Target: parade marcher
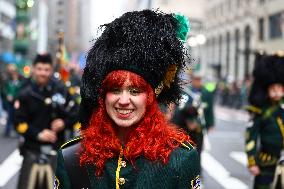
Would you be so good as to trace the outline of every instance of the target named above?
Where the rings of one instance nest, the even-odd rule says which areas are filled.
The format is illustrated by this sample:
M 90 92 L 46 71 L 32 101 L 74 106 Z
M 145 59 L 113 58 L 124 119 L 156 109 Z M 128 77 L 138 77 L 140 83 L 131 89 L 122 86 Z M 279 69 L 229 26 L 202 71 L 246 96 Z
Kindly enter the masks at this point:
M 172 121 L 177 125 L 183 129 L 191 136 L 197 147 L 197 149 L 199 156 L 200 161 L 201 159 L 201 152 L 203 148 L 203 143 L 204 133 L 212 129 L 214 125 L 213 101 L 215 88 L 211 86 L 206 86 L 202 84 L 202 74 L 198 71 L 190 73 L 191 77 L 191 83 L 189 86 L 185 86 L 183 90 L 183 96 L 178 106 L 176 106 Z M 200 163 L 199 161 L 199 166 L 201 166 Z
M 17 132 L 23 136 L 24 140 L 23 144 L 20 147 L 20 151 L 24 158 L 20 173 L 18 185 L 18 189 L 48 189 L 53 188 L 53 170 L 55 166 L 56 152 L 65 141 L 64 136 L 64 128 L 73 126 L 76 115 L 76 106 L 74 101 L 63 84 L 52 78 L 52 57 L 48 54 L 38 54 L 33 62 L 32 77 L 26 86 L 23 88 L 14 104 L 15 110 L 15 124 Z
M 248 158 L 248 168 L 252 175 L 255 176 L 254 181 L 254 189 L 269 189 L 271 187 L 275 173 L 275 169 L 280 158 L 283 154 L 284 144 L 284 126 L 283 122 L 284 116 L 283 101 L 284 87 L 284 81 L 283 77 L 284 73 L 284 56 L 274 55 L 257 55 L 253 75 L 254 79 L 249 96 L 249 105 L 247 108 L 251 114 L 251 120 L 246 132 L 246 151 Z M 283 188 L 284 185 L 275 185 L 279 183 L 274 183 L 273 189 Z
M 3 90 L 4 100 L 4 106 L 8 114 L 6 126 L 4 135 L 5 137 L 9 137 L 14 129 L 13 123 L 14 115 L 14 103 L 24 83 L 23 79 L 22 78 L 19 73 L 15 64 L 9 64 L 7 67 L 7 79 L 5 83 L 4 84 Z
M 82 98 L 80 110 L 82 129 L 82 136 L 80 140 L 75 140 L 66 144 L 58 154 L 58 161 L 55 182 L 55 187 L 60 189 L 79 188 L 121 188 L 130 189 L 141 188 L 145 189 L 156 188 L 198 188 L 200 184 L 199 177 L 198 157 L 197 151 L 192 147 L 190 137 L 172 125 L 167 120 L 159 108 L 159 103 L 165 103 L 176 102 L 180 94 L 180 80 L 178 73 L 185 63 L 185 53 L 183 44 L 181 40 L 185 38 L 188 29 L 186 19 L 180 15 L 166 14 L 149 10 L 127 12 L 125 14 L 106 25 L 102 34 L 96 41 L 88 53 L 86 66 L 82 77 L 81 94 Z
M 81 77 L 80 69 L 78 67 L 72 66 L 74 67 L 70 68 L 69 75 L 69 80 L 66 85 L 68 88 L 69 93 L 73 96 L 74 99 L 76 104 L 79 106 L 79 105 L 81 101 L 80 91 Z M 77 123 L 72 127 L 74 128 L 69 128 L 69 138 L 74 138 L 74 136 L 76 136 L 80 134 L 80 128 L 81 126 L 78 120 Z

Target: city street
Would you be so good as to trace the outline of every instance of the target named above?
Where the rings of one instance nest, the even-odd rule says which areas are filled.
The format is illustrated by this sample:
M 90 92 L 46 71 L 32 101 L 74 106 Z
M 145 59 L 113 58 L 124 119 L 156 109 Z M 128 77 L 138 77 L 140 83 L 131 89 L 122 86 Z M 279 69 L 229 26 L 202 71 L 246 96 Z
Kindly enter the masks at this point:
M 251 188 L 252 178 L 247 170 L 246 166 L 247 160 L 244 151 L 245 144 L 244 143 L 244 136 L 246 125 L 246 121 L 248 120 L 248 116 L 245 112 L 241 111 L 232 110 L 230 109 L 217 107 L 215 110 L 216 120 L 216 127 L 212 132 L 208 134 L 209 141 L 209 145 L 205 145 L 202 156 L 202 164 L 204 180 L 205 189 L 247 189 Z
M 249 117 L 244 112 L 220 107 L 216 107 L 216 126 L 214 130 L 208 134 L 209 142 L 205 142 L 206 144 L 202 156 L 203 180 L 205 189 L 247 189 L 251 188 L 252 178 L 248 172 L 246 166 L 246 157 L 244 153 L 244 134 L 246 121 Z M 1 135 L 0 140 L 0 179 L 0 189 L 15 189 L 17 181 L 18 173 L 20 167 L 21 159 L 17 150 L 17 138 L 3 138 Z
M 162 117 L 151 114 L 158 108 L 148 108 L 150 100 L 148 86 L 151 86 L 158 103 L 175 101 L 178 96 L 186 96 L 175 121 L 190 130 L 201 130 L 196 121 L 199 115 L 200 126 L 207 128 L 213 125 L 213 106 L 215 111 L 215 126 L 204 134 L 204 143 L 201 155 L 201 172 L 200 176 L 202 189 L 252 189 L 253 178 L 248 169 L 245 147 L 249 156 L 250 171 L 255 175 L 263 173 L 255 187 L 270 184 L 269 178 L 273 173 L 273 169 L 261 166 L 273 166 L 279 161 L 278 154 L 282 154 L 284 139 L 284 115 L 282 106 L 284 101 L 284 0 L 220 0 L 216 1 L 208 0 L 156 0 L 67 0 L 0 0 L 0 189 L 16 189 L 23 159 L 19 151 L 19 141 L 42 154 L 35 155 L 37 161 L 45 160 L 45 152 L 50 152 L 51 143 L 61 144 L 80 133 L 79 119 L 83 125 L 90 123 L 94 126 L 84 132 L 84 137 L 91 138 L 86 146 L 86 157 L 81 159 L 81 163 L 92 162 L 98 166 L 108 159 L 120 157 L 120 146 L 133 141 L 132 151 L 128 153 L 121 151 L 127 159 L 147 157 L 152 160 L 166 158 L 167 148 L 159 147 L 173 140 L 179 140 L 188 136 L 175 134 L 167 128 Z M 165 173 L 176 173 L 176 177 L 170 174 L 170 179 L 164 179 L 163 174 L 154 177 L 135 176 L 135 187 L 142 183 L 141 188 L 154 188 L 153 183 L 169 186 L 168 182 L 173 182 L 172 178 L 181 178 L 181 171 L 173 171 L 171 166 L 165 167 L 170 170 Z M 103 175 L 108 183 L 101 183 L 105 187 L 112 181 L 119 185 L 127 183 L 133 188 L 130 177 L 119 173 L 110 181 L 107 174 Z M 249 119 L 248 112 L 239 109 L 248 103 L 256 114 L 251 128 L 245 133 Z M 49 168 L 32 170 L 40 178 L 48 174 L 49 184 L 52 179 L 52 172 Z M 197 173 L 185 179 L 195 188 L 199 184 Z M 113 165 L 118 171 L 126 164 L 115 161 Z M 20 134 L 25 135 L 26 141 L 14 131 L 10 133 L 13 123 Z M 184 168 L 187 163 L 194 163 L 190 160 L 176 163 Z M 179 94 L 179 88 L 188 85 L 188 90 L 184 89 L 185 94 Z M 30 174 L 23 173 L 19 180 L 32 182 L 22 176 Z M 137 133 L 128 136 L 131 130 L 137 128 Z M 75 178 L 69 181 L 75 189 L 83 186 L 73 186 Z M 145 175 L 151 175 L 152 164 L 149 170 Z M 25 153 L 25 165 L 28 156 L 32 154 Z M 143 179 L 152 184 L 147 187 Z M 262 150 L 254 159 L 255 152 Z M 117 173 L 109 168 L 110 173 Z M 154 99 L 151 103 L 156 106 Z M 132 169 L 133 165 L 126 167 Z M 37 174 L 37 170 L 43 173 Z M 25 184 L 19 184 L 25 188 Z

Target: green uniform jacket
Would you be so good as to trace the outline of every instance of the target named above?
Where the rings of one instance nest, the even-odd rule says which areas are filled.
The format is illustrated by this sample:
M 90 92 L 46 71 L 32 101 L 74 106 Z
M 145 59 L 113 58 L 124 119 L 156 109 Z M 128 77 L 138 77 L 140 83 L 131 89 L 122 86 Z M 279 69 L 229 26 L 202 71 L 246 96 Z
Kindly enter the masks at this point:
M 104 173 L 102 177 L 96 177 L 94 173 L 96 168 L 93 166 L 86 166 L 91 186 L 92 189 L 153 189 L 170 189 L 174 188 L 183 189 L 193 188 L 196 189 L 200 188 L 198 156 L 197 151 L 189 144 L 183 144 L 171 153 L 169 162 L 165 165 L 159 162 L 152 162 L 143 157 L 139 157 L 135 162 L 135 169 L 122 155 L 118 158 L 114 158 L 108 161 L 105 168 Z M 55 180 L 55 188 L 62 189 L 71 189 L 70 178 L 66 170 L 61 149 L 58 154 L 58 159 Z
M 215 86 L 210 86 L 214 84 L 207 85 L 205 85 L 202 90 L 202 94 L 201 96 L 202 102 L 206 104 L 206 108 L 205 106 L 204 110 L 205 128 L 208 129 L 214 126 L 215 122 L 214 115 L 214 106 L 213 108 L 214 102 L 215 90 Z
M 283 125 L 284 113 L 283 104 L 281 103 L 279 104 L 262 108 L 261 109 L 256 107 L 251 106 L 246 109 L 250 110 L 253 114 L 252 119 L 250 124 L 246 131 L 246 150 L 248 158 L 248 166 L 259 165 L 262 167 L 277 165 L 276 164 L 280 155 L 281 150 L 283 149 L 284 135 L 284 123 Z
M 175 110 L 172 120 L 173 123 L 182 128 L 187 132 L 189 133 L 189 134 L 194 132 L 195 133 L 203 135 L 202 134 L 202 130 L 207 130 L 212 127 L 213 127 L 215 122 L 214 115 L 213 104 L 214 106 L 214 94 L 215 88 L 209 87 L 205 87 L 205 86 L 200 89 L 198 89 L 190 88 L 189 90 L 185 90 L 182 95 L 182 98 L 179 105 Z M 197 130 L 193 131 L 188 129 L 186 122 L 188 120 L 198 123 L 199 127 L 200 126 Z M 198 101 L 193 97 L 196 96 L 200 96 L 200 101 Z M 200 114 L 199 109 L 202 109 L 202 114 Z M 198 102 L 198 105 L 194 104 Z

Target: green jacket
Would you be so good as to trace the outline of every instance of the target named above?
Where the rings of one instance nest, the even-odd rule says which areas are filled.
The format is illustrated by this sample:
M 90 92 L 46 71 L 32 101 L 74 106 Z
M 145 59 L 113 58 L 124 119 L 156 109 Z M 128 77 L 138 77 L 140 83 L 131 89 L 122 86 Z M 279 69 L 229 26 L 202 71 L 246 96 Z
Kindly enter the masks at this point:
M 86 167 L 92 189 L 143 189 L 169 189 L 173 188 L 178 189 L 199 188 L 200 184 L 199 173 L 198 155 L 196 150 L 189 144 L 187 145 L 183 144 L 182 146 L 176 149 L 171 153 L 169 162 L 165 165 L 159 162 L 152 162 L 143 157 L 139 157 L 135 162 L 135 168 L 123 157 L 110 159 L 107 163 L 102 177 L 96 177 L 94 173 L 95 171 L 95 166 L 89 166 Z M 58 153 L 58 159 L 55 180 L 55 188 L 62 189 L 70 189 L 72 188 L 69 175 L 65 167 L 62 149 Z
M 212 127 L 214 126 L 214 109 L 213 111 L 215 88 L 205 87 L 205 86 L 200 89 L 196 89 L 191 87 L 184 90 L 182 94 L 182 98 L 179 105 L 175 110 L 172 120 L 176 125 L 182 128 L 187 132 L 190 133 L 194 132 L 202 135 L 202 130 L 207 130 Z M 196 131 L 188 130 L 187 125 L 186 121 L 188 120 L 198 123 L 199 127 Z M 202 110 L 201 112 L 199 111 Z
M 249 126 L 246 131 L 246 151 L 248 158 L 248 166 L 258 165 L 262 166 L 272 166 L 276 164 L 280 155 L 281 150 L 283 149 L 284 137 L 284 126 L 283 122 L 284 118 L 284 113 L 283 104 L 282 103 L 267 107 L 261 108 L 250 106 L 247 109 L 252 113 L 252 117 L 251 122 Z
M 12 80 L 8 80 L 4 86 L 3 91 L 3 92 L 5 99 L 4 99 L 7 103 L 9 102 L 7 98 L 9 96 L 13 97 L 12 102 L 10 100 L 10 103 L 13 103 L 13 101 L 17 98 L 20 91 L 22 87 L 23 83 L 21 80 L 14 81 Z
M 202 97 L 201 95 L 202 102 L 206 104 L 206 106 L 204 109 L 204 110 L 205 128 L 208 129 L 214 126 L 215 122 L 214 115 L 214 105 L 215 87 L 216 87 L 215 85 L 211 83 L 208 83 L 203 87 L 202 92 Z

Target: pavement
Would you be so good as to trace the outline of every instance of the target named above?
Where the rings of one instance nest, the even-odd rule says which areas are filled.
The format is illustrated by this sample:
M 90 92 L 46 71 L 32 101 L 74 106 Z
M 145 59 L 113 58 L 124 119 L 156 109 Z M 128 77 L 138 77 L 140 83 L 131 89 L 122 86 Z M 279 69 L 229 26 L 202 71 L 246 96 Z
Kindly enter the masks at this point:
M 215 116 L 220 119 L 226 121 L 236 120 L 241 121 L 248 121 L 249 119 L 249 115 L 245 110 L 239 109 L 235 109 L 223 106 L 215 105 Z
M 207 134 L 207 139 L 205 137 L 203 150 L 201 160 L 202 167 L 204 175 L 204 189 L 248 189 L 252 187 L 252 180 L 253 178 L 248 171 L 247 166 L 247 157 L 244 150 L 245 144 L 244 139 L 247 123 L 249 119 L 249 116 L 247 112 L 243 110 L 234 109 L 217 105 L 214 107 L 215 113 L 215 126 L 213 130 Z

